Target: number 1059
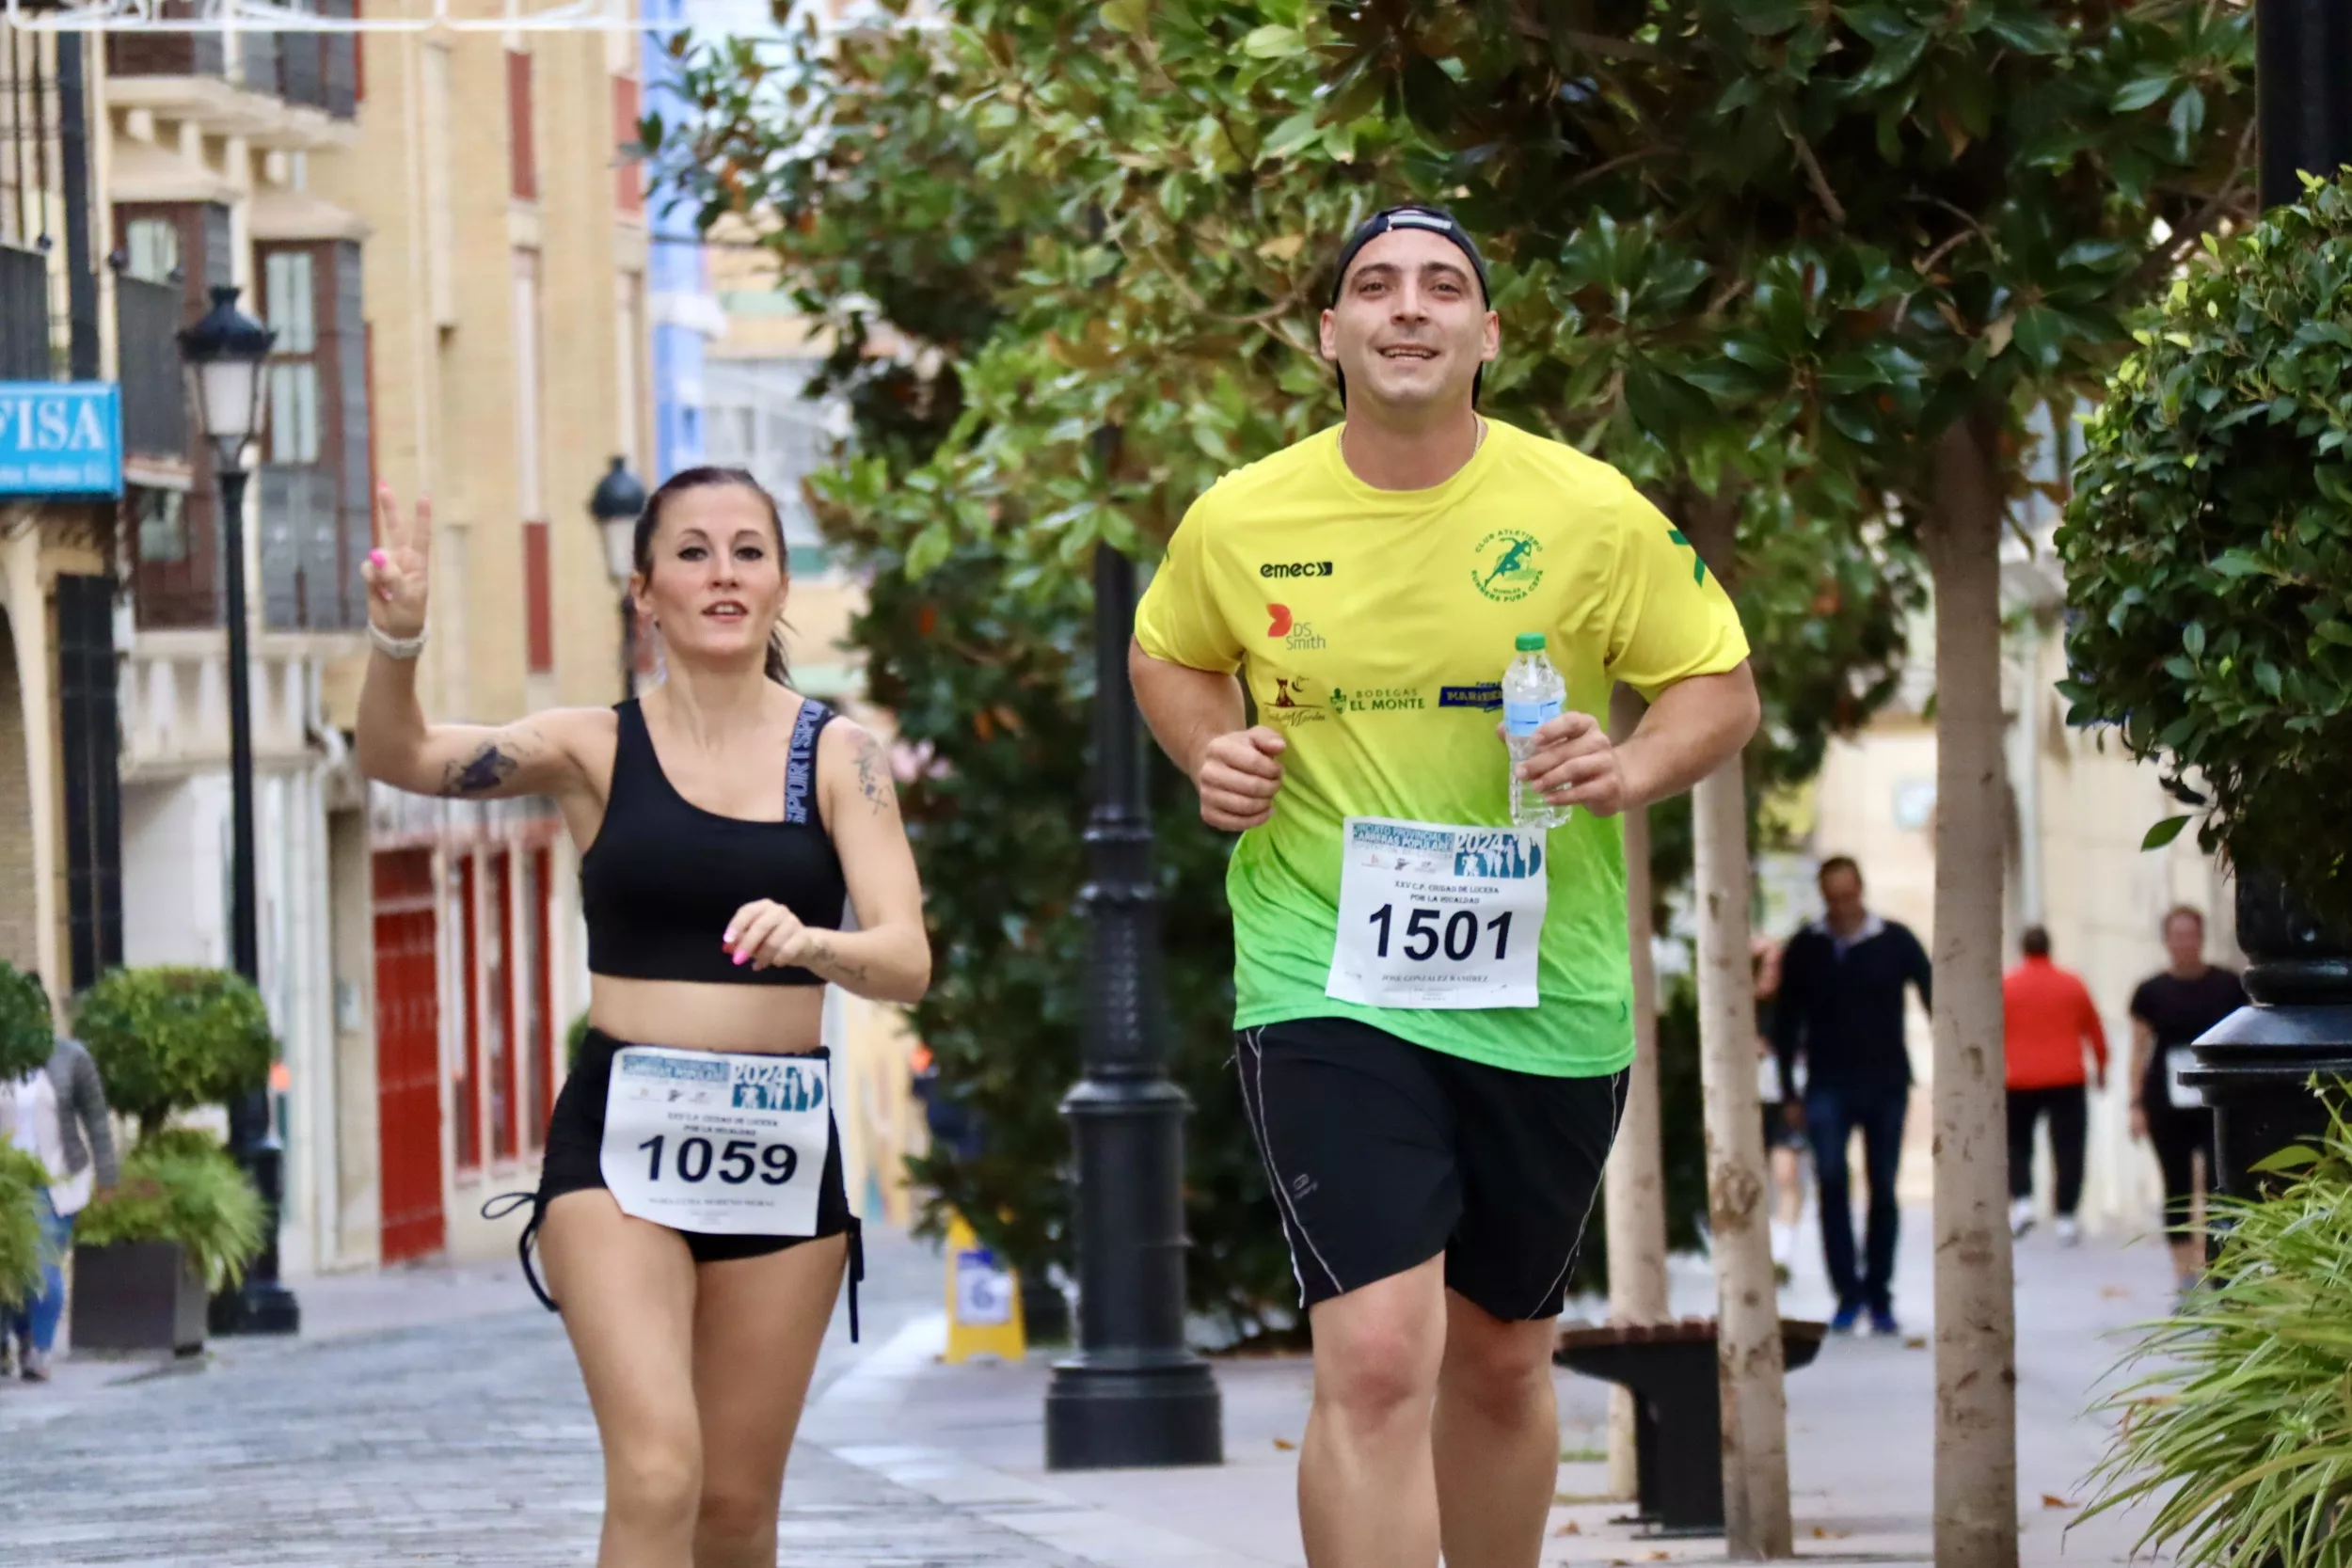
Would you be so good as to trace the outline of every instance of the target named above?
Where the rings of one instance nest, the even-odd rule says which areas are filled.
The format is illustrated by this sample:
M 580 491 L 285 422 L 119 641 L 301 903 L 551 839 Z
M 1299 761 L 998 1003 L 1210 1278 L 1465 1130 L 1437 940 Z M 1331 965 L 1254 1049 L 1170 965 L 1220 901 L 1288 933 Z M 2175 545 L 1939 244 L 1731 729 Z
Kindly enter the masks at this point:
M 710 1138 L 690 1135 L 679 1142 L 673 1168 L 678 1179 L 692 1185 L 710 1178 L 716 1164 L 718 1180 L 728 1185 L 743 1185 L 756 1175 L 761 1183 L 777 1187 L 789 1183 L 797 1170 L 799 1151 L 787 1143 L 762 1148 L 750 1139 L 731 1139 L 717 1152 Z M 666 1134 L 656 1134 L 636 1147 L 649 1153 L 648 1181 L 659 1183 L 662 1179 Z
M 1481 923 L 1475 911 L 1462 908 L 1448 911 L 1432 908 L 1411 907 L 1406 911 L 1400 951 L 1406 959 L 1417 962 L 1431 961 L 1441 950 L 1447 958 L 1458 964 L 1478 955 L 1488 936 L 1492 938 L 1492 958 L 1498 963 L 1506 958 L 1512 913 L 1507 911 Z M 1389 958 L 1397 912 L 1395 905 L 1383 904 L 1367 918 L 1377 932 L 1376 956 Z

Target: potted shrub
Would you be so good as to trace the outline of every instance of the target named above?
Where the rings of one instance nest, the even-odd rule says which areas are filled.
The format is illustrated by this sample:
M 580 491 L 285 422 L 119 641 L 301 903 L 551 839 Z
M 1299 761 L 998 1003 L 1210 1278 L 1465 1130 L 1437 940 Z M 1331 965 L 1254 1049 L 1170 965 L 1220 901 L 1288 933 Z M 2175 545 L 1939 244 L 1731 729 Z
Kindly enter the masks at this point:
M 77 1220 L 76 1287 L 72 1307 L 75 1350 L 194 1352 L 203 1344 L 209 1293 L 235 1282 L 265 1241 L 263 1207 L 250 1181 L 213 1133 L 167 1125 L 179 1113 L 240 1098 L 264 1083 L 275 1050 L 266 1012 L 252 985 L 226 971 L 165 966 L 111 971 L 91 987 L 76 1014 L 77 1032 L 97 1063 L 114 1109 L 135 1121 L 139 1132 L 114 1192 L 92 1202 Z
M 49 1174 L 37 1159 L 0 1141 L 0 1308 L 18 1307 L 39 1289 L 42 1266 L 40 1231 L 34 1202 L 36 1192 L 48 1183 Z
M 0 1307 L 17 1305 L 38 1288 L 40 1267 L 40 1239 L 35 1205 L 36 1193 L 48 1183 L 49 1176 L 38 1160 L 9 1146 L 7 1120 L 0 1117 Z M 39 978 L 0 960 L 0 1084 L 12 1082 L 44 1067 L 54 1049 L 53 1022 L 47 995 Z
M 2352 1130 L 2332 1106 L 2329 1132 L 2312 1147 L 2293 1147 L 2263 1163 L 2283 1184 L 2268 1200 L 2217 1199 L 2229 1218 L 2209 1291 L 2201 1304 L 2163 1325 L 2130 1358 L 2150 1370 L 2106 1401 L 2106 1413 L 2121 1418 L 2116 1438 L 2092 1479 L 2101 1493 L 2081 1518 L 2145 1501 L 2159 1505 L 2137 1545 L 2170 1549 L 2180 1564 L 2232 1568 L 2338 1568 L 2352 1561 L 2352 1403 L 2346 1400 L 2347 1363 L 2352 1363 Z
M 2226 851 L 2240 872 L 2260 933 L 2240 932 L 2249 955 L 2292 959 L 2352 958 L 2352 817 L 2342 806 L 2352 754 L 2352 198 L 2342 185 L 2307 180 L 2304 202 L 2273 210 L 2250 230 L 2207 242 L 2205 255 L 2137 336 L 2090 422 L 2074 493 L 2057 538 L 2073 614 L 2067 639 L 2071 722 L 2112 724 L 2133 756 L 2161 761 L 2169 788 L 2199 816 L 2200 844 Z M 2148 842 L 2166 844 L 2196 817 L 2185 812 L 2153 825 Z

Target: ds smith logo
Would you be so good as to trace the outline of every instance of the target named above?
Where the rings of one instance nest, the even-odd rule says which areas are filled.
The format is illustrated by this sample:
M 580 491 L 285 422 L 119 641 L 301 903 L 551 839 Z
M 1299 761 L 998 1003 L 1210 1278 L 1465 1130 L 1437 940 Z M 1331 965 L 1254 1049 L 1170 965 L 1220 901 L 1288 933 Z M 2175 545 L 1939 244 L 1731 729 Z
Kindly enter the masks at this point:
M 1333 563 L 1328 561 L 1316 562 L 1268 562 L 1261 565 L 1260 574 L 1263 578 L 1330 578 L 1333 574 Z
M 1269 639 L 1282 639 L 1286 646 L 1294 650 L 1310 651 L 1319 650 L 1327 646 L 1327 641 L 1315 631 L 1311 624 L 1295 621 L 1292 610 L 1285 605 L 1270 603 L 1265 607 L 1271 622 L 1266 635 Z

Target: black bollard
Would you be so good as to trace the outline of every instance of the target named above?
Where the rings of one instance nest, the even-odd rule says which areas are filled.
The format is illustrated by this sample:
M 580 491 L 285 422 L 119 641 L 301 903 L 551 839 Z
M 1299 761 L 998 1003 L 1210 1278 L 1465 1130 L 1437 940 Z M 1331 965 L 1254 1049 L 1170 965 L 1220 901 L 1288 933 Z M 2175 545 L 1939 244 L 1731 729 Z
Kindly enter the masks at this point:
M 1057 1363 L 1045 1402 L 1045 1453 L 1049 1470 L 1221 1464 L 1221 1404 L 1210 1369 L 1184 1342 L 1186 1235 L 1183 1209 L 1183 1132 L 1189 1101 L 1166 1075 L 1157 897 L 1152 877 L 1142 737 L 1126 670 L 1136 597 L 1134 562 L 1104 544 L 1095 557 L 1097 669 L 1095 721 L 1097 799 L 1086 835 L 1091 878 L 1079 894 L 1092 945 L 1082 1078 L 1062 1102 L 1076 1146 L 1075 1231 L 1077 1253 L 1076 1353 Z
M 2299 908 L 2287 885 L 2275 877 L 2243 868 L 2235 896 L 2238 941 L 2249 960 L 2244 979 L 2251 1002 L 2198 1039 L 2193 1049 L 2197 1066 L 2183 1075 L 2215 1112 L 2218 1168 L 2213 1179 L 2219 1190 L 2234 1197 L 2261 1197 L 2265 1179 L 2251 1168 L 2285 1147 L 2313 1139 L 2328 1128 L 2327 1109 L 2310 1085 L 2315 1075 L 2323 1087 L 2339 1079 L 2352 1080 L 2352 941 L 2328 929 Z

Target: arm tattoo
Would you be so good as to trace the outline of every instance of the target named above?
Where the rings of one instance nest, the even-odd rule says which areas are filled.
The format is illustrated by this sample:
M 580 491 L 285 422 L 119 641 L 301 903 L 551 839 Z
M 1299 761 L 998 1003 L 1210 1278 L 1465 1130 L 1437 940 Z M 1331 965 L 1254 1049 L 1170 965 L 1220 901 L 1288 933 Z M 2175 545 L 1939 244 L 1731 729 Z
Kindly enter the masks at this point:
M 495 742 L 485 743 L 469 760 L 449 764 L 445 769 L 440 794 L 449 797 L 481 794 L 499 787 L 518 769 L 519 762 L 516 756 Z
M 804 966 L 843 983 L 860 985 L 870 982 L 870 973 L 866 965 L 842 959 L 826 939 L 820 937 L 812 942 Z
M 859 790 L 874 813 L 882 814 L 895 805 L 895 791 L 882 746 L 870 734 L 861 736 L 856 762 Z

